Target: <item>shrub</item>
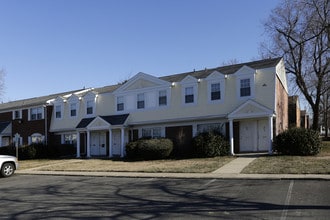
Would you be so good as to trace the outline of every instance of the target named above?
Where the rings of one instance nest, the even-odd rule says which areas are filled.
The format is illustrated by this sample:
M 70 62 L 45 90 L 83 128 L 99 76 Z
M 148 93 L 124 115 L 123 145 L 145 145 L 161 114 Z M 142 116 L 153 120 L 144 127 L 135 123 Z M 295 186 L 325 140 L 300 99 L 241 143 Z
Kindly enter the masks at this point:
M 35 159 L 37 154 L 37 150 L 35 146 L 33 145 L 29 145 L 27 146 L 19 147 L 18 150 L 18 158 L 23 160 L 30 159 Z
M 163 139 L 142 139 L 132 142 L 128 143 L 126 146 L 126 154 L 128 158 L 135 159 L 144 159 L 148 160 L 157 159 L 163 159 L 169 157 L 173 149 L 173 144 L 171 140 L 162 138 Z
M 321 141 L 319 138 L 319 133 L 316 131 L 303 128 L 291 128 L 276 136 L 273 143 L 273 147 L 275 152 L 286 155 L 298 155 L 302 156 L 311 155 L 315 155 L 319 153 L 321 145 Z
M 198 134 L 196 137 L 193 138 L 193 148 L 196 155 L 196 156 L 201 157 L 209 157 L 222 156 L 229 155 L 230 151 L 229 142 L 225 140 L 223 136 L 219 134 L 212 132 L 206 132 Z

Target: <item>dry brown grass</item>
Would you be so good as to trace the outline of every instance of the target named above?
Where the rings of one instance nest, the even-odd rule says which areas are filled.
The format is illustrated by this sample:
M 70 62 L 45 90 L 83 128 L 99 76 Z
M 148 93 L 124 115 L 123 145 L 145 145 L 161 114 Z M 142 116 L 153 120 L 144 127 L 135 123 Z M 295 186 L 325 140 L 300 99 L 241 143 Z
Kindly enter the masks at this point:
M 140 161 L 125 161 L 106 159 L 76 159 L 54 160 L 34 160 L 20 161 L 20 169 L 31 169 L 46 171 L 86 171 L 90 172 L 94 171 L 99 172 L 148 172 L 155 173 L 153 172 L 186 173 L 207 173 L 215 170 L 234 159 L 234 157 L 217 157 L 213 158 L 201 158 L 191 159 L 169 160 Z
M 320 152 L 317 156 L 269 156 L 261 157 L 252 162 L 249 166 L 243 169 L 242 173 L 249 174 L 330 174 L 330 142 L 323 142 L 323 146 Z

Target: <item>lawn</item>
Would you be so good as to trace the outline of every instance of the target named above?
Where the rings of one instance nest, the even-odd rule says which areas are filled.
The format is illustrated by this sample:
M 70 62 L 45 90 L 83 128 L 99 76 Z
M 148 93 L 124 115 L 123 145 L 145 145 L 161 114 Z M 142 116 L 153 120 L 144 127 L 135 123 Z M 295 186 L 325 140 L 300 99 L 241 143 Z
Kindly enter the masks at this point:
M 217 169 L 235 158 L 229 156 L 227 157 L 201 158 L 172 160 L 161 160 L 139 161 L 111 160 L 113 159 L 76 159 L 54 160 L 32 160 L 20 161 L 20 170 L 29 169 L 33 168 L 34 169 L 44 171 L 85 171 L 90 172 L 94 171 L 99 172 L 147 172 L 154 173 L 159 172 L 167 173 L 165 172 L 174 173 L 208 173 Z
M 74 159 L 52 160 L 27 160 L 19 161 L 20 165 L 20 170 L 31 169 L 46 171 L 85 171 L 90 172 L 94 171 L 99 172 L 139 172 L 162 173 L 209 173 L 217 169 L 236 158 L 237 157 L 225 156 L 227 157 L 203 158 L 168 160 L 132 161 L 105 159 Z M 326 142 L 322 142 L 325 144 L 317 156 L 277 156 L 279 155 L 263 156 L 259 157 L 243 170 L 242 173 L 247 174 L 330 174 L 330 141 Z
M 319 154 L 315 156 L 280 156 L 276 155 L 270 156 L 264 156 L 257 159 L 253 161 L 250 165 L 243 169 L 242 173 L 249 174 L 330 174 L 330 142 L 323 142 L 323 146 Z

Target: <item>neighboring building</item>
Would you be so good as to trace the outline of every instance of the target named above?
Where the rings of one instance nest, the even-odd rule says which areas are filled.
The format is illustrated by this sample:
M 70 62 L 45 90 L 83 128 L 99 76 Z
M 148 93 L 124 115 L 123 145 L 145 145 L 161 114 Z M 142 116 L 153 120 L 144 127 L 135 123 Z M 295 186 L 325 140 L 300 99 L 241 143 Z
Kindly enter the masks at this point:
M 309 116 L 306 111 L 307 110 L 301 110 L 300 113 L 300 127 L 308 129 L 310 128 L 309 117 Z
M 301 125 L 301 113 L 299 101 L 299 96 L 295 95 L 296 96 L 289 96 L 289 104 L 288 111 L 289 111 L 288 115 L 289 119 L 289 127 L 300 127 Z
M 24 145 L 28 145 L 32 143 L 48 143 L 50 136 L 49 129 L 53 110 L 53 106 L 49 104 L 49 100 L 53 99 L 60 95 L 64 96 L 69 95 L 78 91 L 71 91 L 73 92 L 68 92 L 33 98 L 16 101 L 0 104 L 0 146 L 7 146 L 15 142 L 15 134 L 18 138 L 17 140 L 19 146 Z
M 77 92 L 70 92 L 53 96 L 46 101 L 52 108 L 49 130 L 51 143 L 75 143 L 77 147 L 77 157 L 108 156 L 106 157 L 125 156 L 125 145 L 130 141 L 143 137 L 157 138 L 163 137 L 171 138 L 174 142 L 176 154 L 184 154 L 190 151 L 192 138 L 200 132 L 216 129 L 230 140 L 232 154 L 243 152 L 272 152 L 272 140 L 275 135 L 288 128 L 288 94 L 285 70 L 283 59 L 277 58 L 196 71 L 160 77 L 139 73 L 123 84 L 109 86 Z M 4 126 L 6 121 L 12 121 L 5 117 Z M 18 106 L 12 106 L 11 112 Z

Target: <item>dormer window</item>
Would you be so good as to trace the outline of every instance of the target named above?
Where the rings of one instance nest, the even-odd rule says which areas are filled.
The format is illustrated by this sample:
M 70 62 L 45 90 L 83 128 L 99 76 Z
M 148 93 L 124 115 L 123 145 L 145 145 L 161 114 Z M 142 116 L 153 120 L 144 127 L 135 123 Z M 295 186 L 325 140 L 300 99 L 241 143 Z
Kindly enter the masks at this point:
M 71 103 L 70 106 L 70 116 L 73 117 L 77 116 L 77 103 Z
M 194 103 L 194 89 L 191 85 L 191 87 L 186 87 L 185 90 L 185 102 L 186 104 L 190 103 Z
M 211 86 L 211 101 L 220 100 L 221 98 L 221 96 L 220 83 L 212 83 Z
M 86 113 L 87 115 L 91 115 L 94 114 L 94 101 L 90 100 L 89 99 L 86 103 Z
M 256 70 L 246 66 L 243 66 L 235 73 L 232 75 L 236 76 L 236 84 L 237 98 L 243 100 L 254 98 L 255 92 L 255 80 Z
M 62 106 L 60 105 L 56 105 L 55 108 L 55 118 L 58 119 L 62 118 Z
M 251 90 L 250 79 L 248 78 L 246 79 L 241 79 L 240 82 L 240 96 L 242 97 L 251 96 Z

